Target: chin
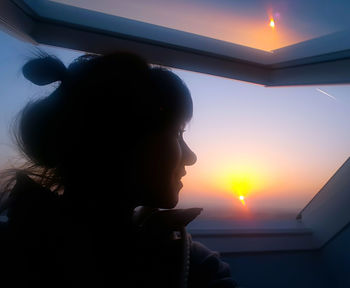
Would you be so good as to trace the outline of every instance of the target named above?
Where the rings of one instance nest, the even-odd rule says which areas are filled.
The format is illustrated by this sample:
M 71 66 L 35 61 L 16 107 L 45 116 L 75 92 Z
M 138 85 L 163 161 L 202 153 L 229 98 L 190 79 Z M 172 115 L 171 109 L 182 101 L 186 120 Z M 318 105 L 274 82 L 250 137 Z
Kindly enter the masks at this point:
M 179 191 L 180 191 L 179 187 L 175 187 L 169 188 L 159 188 L 156 190 L 152 190 L 157 192 L 153 193 L 152 197 L 146 198 L 142 205 L 163 209 L 170 209 L 174 208 L 178 204 L 179 198 Z
M 160 199 L 159 203 L 158 208 L 166 209 L 170 209 L 174 208 L 178 204 L 179 198 L 178 196 L 179 192 L 172 189 L 167 195 L 171 195 L 170 196 L 166 198 Z
M 175 208 L 178 202 L 179 201 L 175 201 L 177 202 L 167 203 L 165 205 L 161 205 L 163 206 L 158 208 L 167 209 L 171 209 Z
M 159 203 L 158 208 L 167 209 L 171 209 L 175 207 L 178 203 L 178 197 L 175 197 L 171 199 L 164 199 Z

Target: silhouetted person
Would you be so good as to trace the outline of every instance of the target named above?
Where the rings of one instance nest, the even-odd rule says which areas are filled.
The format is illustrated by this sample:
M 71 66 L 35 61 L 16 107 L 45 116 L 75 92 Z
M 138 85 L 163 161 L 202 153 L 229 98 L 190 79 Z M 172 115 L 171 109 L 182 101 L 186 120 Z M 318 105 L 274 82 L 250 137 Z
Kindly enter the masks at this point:
M 27 104 L 18 118 L 16 134 L 18 145 L 28 160 L 26 168 L 18 170 L 3 192 L 7 197 L 3 202 L 8 211 L 8 223 L 2 226 L 0 287 L 137 287 L 235 287 L 227 264 L 221 262 L 218 256 L 199 243 L 192 242 L 184 227 L 199 214 L 201 209 L 175 209 L 182 184 L 179 179 L 186 174 L 184 167 L 196 163 L 196 156 L 185 143 L 182 134 L 185 126 L 192 116 L 192 102 L 189 90 L 179 77 L 165 69 L 151 66 L 138 56 L 127 53 L 116 53 L 108 56 L 85 55 L 78 58 L 67 68 L 55 57 L 44 55 L 27 63 L 23 68 L 24 76 L 38 86 L 60 81 L 56 90 L 50 95 Z

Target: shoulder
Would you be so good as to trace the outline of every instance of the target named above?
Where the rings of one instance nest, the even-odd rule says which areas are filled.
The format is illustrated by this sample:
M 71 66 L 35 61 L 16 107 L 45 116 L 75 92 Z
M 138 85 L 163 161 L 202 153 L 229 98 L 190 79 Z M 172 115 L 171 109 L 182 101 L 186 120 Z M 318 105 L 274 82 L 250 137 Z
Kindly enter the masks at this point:
M 20 173 L 16 178 L 16 183 L 9 196 L 9 202 L 7 212 L 9 231 L 20 233 L 28 233 L 32 235 L 34 233 L 44 232 L 46 228 L 53 227 L 53 223 L 59 218 L 60 201 L 58 195 L 36 182 L 28 176 Z
M 190 250 L 190 258 L 189 283 L 189 287 L 232 287 L 237 287 L 236 283 L 232 278 L 230 269 L 229 265 L 221 260 L 219 253 L 212 251 L 202 244 L 192 240 Z

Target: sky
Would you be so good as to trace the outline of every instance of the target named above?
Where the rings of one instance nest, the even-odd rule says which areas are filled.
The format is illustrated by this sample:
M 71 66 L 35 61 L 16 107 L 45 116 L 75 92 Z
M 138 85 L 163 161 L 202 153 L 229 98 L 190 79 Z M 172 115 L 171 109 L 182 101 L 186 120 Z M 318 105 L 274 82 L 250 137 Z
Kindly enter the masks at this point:
M 185 132 L 185 139 L 198 158 L 196 165 L 187 168 L 187 175 L 183 178 L 184 187 L 181 192 L 178 207 L 203 207 L 208 217 L 244 217 L 274 213 L 282 213 L 295 216 L 321 188 L 350 155 L 350 85 L 271 88 L 203 74 L 173 69 L 184 81 L 190 89 L 194 103 L 194 115 Z M 0 168 L 18 164 L 21 158 L 16 151 L 9 132 L 15 116 L 28 100 L 47 95 L 55 87 L 51 86 L 39 87 L 26 81 L 21 74 L 21 66 L 36 52 L 36 47 L 18 40 L 0 31 L 0 120 Z M 39 47 L 59 57 L 67 65 L 82 52 L 44 46 Z

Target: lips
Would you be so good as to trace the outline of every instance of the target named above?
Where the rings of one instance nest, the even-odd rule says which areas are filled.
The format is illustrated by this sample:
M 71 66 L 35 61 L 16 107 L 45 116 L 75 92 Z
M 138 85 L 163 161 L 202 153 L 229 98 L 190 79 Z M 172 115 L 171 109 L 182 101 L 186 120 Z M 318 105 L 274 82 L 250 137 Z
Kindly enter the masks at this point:
M 179 190 L 183 187 L 183 183 L 181 182 L 181 178 L 186 175 L 186 171 L 185 170 L 181 170 L 180 172 L 174 174 L 176 180 L 175 180 L 177 184 L 175 184 L 179 186 L 178 187 Z
M 187 174 L 185 170 L 184 170 L 180 172 L 175 174 L 175 177 L 180 180 L 181 180 L 181 178 Z

